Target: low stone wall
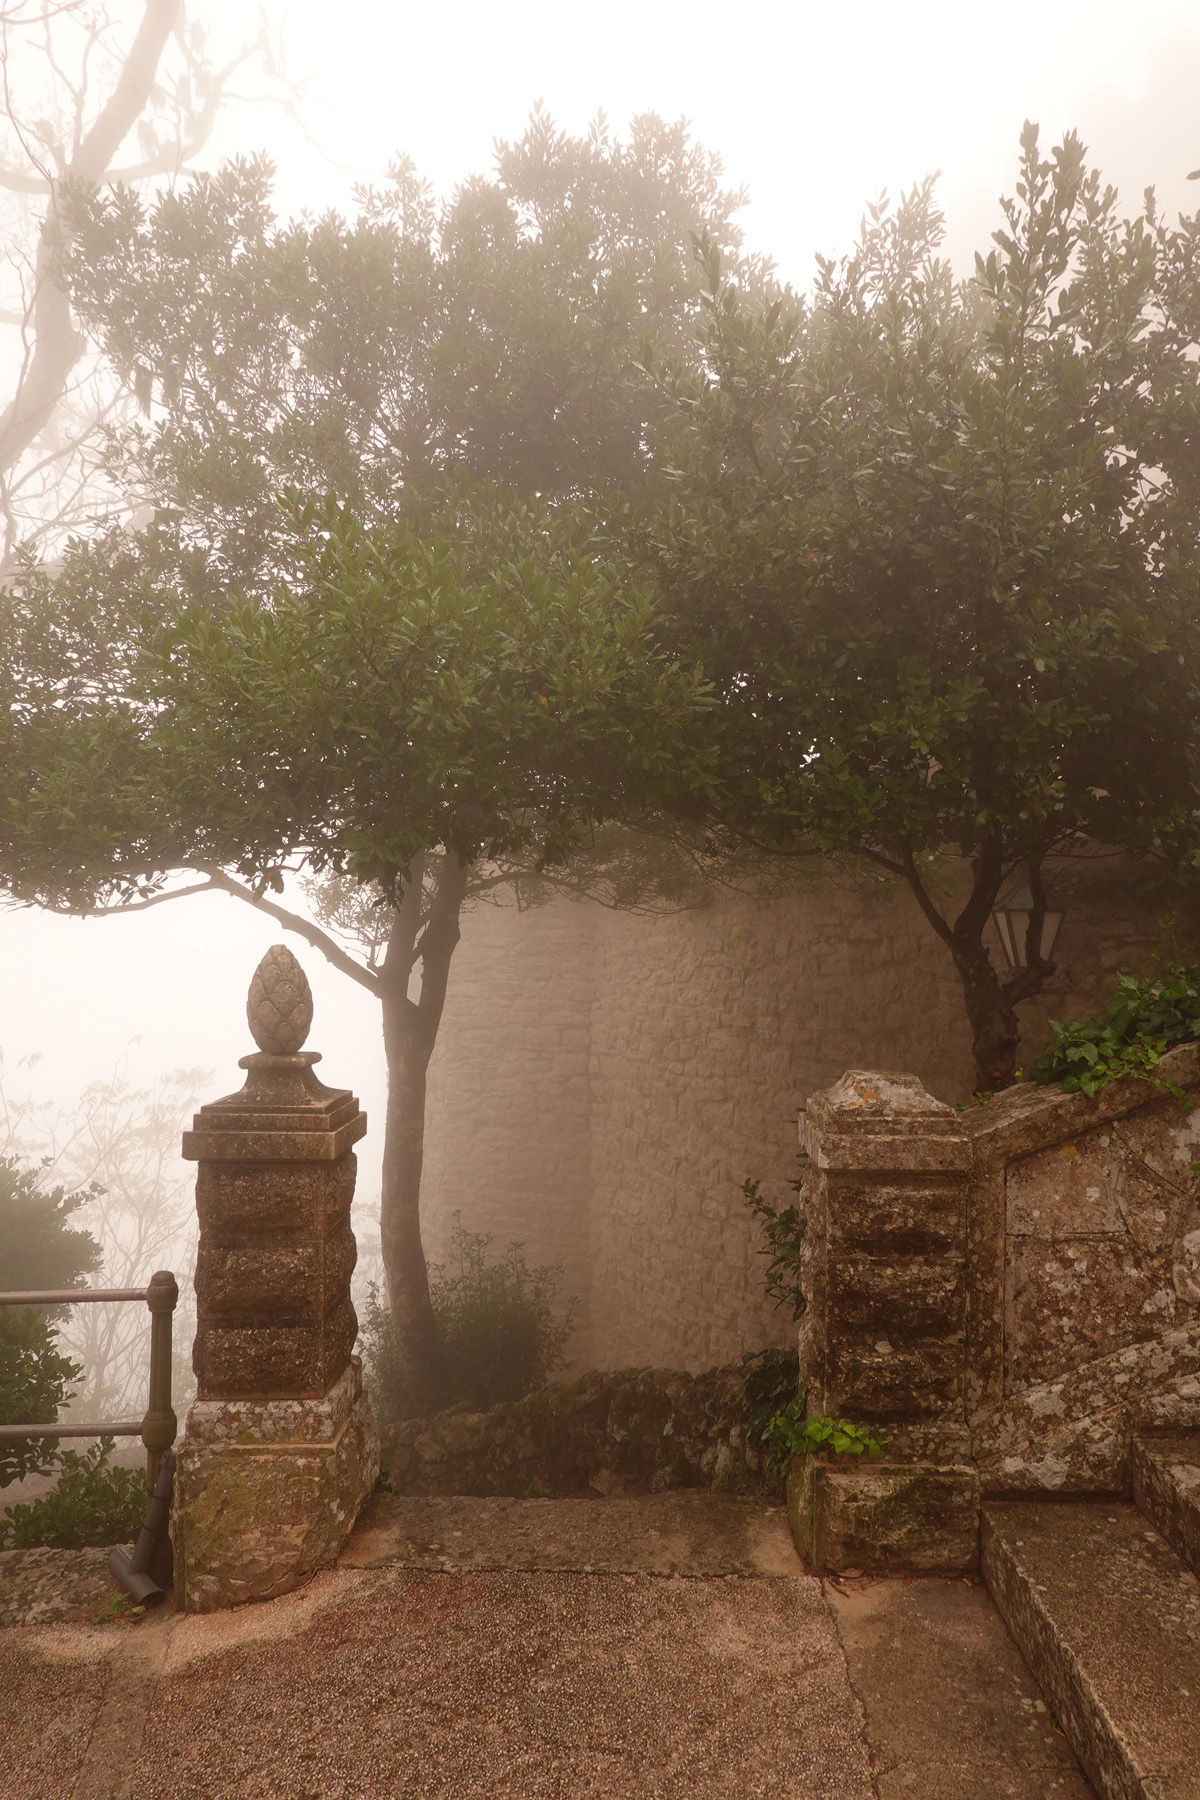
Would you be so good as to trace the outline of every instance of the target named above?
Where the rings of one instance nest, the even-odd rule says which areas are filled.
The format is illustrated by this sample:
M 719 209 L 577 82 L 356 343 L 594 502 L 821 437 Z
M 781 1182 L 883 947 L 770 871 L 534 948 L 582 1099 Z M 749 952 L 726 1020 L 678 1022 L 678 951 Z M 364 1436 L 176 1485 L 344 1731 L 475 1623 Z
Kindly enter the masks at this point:
M 801 1331 L 801 1372 L 812 1412 L 841 1414 L 885 1429 L 884 1465 L 792 1486 L 798 1530 L 808 1543 L 863 1564 L 876 1542 L 881 1566 L 926 1566 L 939 1540 L 946 1569 L 964 1566 L 963 1519 L 985 1494 L 1129 1493 L 1132 1435 L 1146 1426 L 1200 1426 L 1200 1046 L 1185 1046 L 1161 1060 L 1159 1083 L 1116 1081 L 1093 1097 L 1022 1085 L 959 1112 L 932 1098 L 913 1075 L 856 1070 L 810 1101 L 800 1129 L 808 1164 L 800 1206 L 807 1217 L 804 1278 L 810 1304 Z
M 737 1364 L 694 1375 L 681 1371 L 647 1369 L 592 1372 L 575 1381 L 550 1385 L 521 1400 L 478 1413 L 463 1406 L 384 1429 L 383 1458 L 393 1490 L 408 1495 L 506 1495 L 542 1497 L 694 1487 L 746 1489 L 762 1484 L 762 1462 L 748 1413 L 744 1368 Z

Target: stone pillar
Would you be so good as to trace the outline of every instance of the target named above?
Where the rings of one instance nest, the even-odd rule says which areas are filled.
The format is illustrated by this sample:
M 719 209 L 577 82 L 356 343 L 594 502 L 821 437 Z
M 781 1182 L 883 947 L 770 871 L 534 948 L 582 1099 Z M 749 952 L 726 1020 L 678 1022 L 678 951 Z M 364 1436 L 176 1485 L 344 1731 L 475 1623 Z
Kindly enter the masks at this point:
M 354 1347 L 358 1327 L 348 1288 L 357 1253 L 349 1218 L 357 1165 L 352 1146 L 366 1131 L 366 1118 L 350 1091 L 325 1087 L 312 1072 L 319 1055 L 301 1050 L 312 1018 L 312 997 L 300 966 L 284 946 L 266 954 L 252 981 L 246 1015 L 259 1052 L 239 1061 L 248 1078 L 240 1091 L 201 1108 L 183 1139 L 183 1156 L 198 1163 L 197 1331 L 193 1353 L 199 1396 L 189 1412 L 177 1462 L 175 1524 L 176 1600 L 187 1611 L 205 1611 L 285 1593 L 336 1557 L 378 1476 L 378 1440 Z
M 929 1095 L 915 1075 L 850 1071 L 834 1087 L 811 1098 L 801 1120 L 801 1147 L 809 1159 L 801 1204 L 807 1220 L 803 1278 L 809 1305 L 801 1326 L 800 1355 L 810 1417 L 830 1415 L 873 1426 L 886 1442 L 880 1460 L 796 1458 L 789 1486 L 789 1503 L 798 1544 L 813 1568 L 964 1572 L 978 1564 L 978 1488 L 971 1462 L 965 1407 L 966 1339 L 966 1218 L 972 1147 L 957 1113 Z

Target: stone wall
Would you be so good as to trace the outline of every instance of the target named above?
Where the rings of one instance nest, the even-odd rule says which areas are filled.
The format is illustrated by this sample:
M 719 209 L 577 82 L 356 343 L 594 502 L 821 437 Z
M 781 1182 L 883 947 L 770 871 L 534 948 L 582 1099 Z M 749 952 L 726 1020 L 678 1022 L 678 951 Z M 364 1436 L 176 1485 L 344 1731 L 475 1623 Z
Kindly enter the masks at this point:
M 598 908 L 563 902 L 526 911 L 480 903 L 466 914 L 429 1079 L 422 1226 L 428 1258 L 436 1264 L 448 1255 L 453 1213 L 461 1210 L 464 1228 L 493 1235 L 496 1248 L 523 1241 L 531 1263 L 563 1265 L 563 1293 L 581 1300 L 579 1326 L 573 1345 L 573 1366 L 590 1367 L 590 1015 L 594 989 L 594 941 Z
M 706 908 L 653 919 L 562 900 L 528 911 L 482 904 L 465 918 L 431 1075 L 424 1208 L 431 1256 L 444 1256 L 454 1210 L 468 1228 L 523 1241 L 532 1260 L 564 1264 L 565 1290 L 583 1302 L 570 1368 L 652 1365 L 701 1370 L 768 1343 L 794 1340 L 794 1327 L 762 1295 L 759 1238 L 738 1191 L 746 1175 L 761 1177 L 766 1194 L 782 1203 L 796 1166 L 795 1116 L 807 1097 L 852 1067 L 911 1069 L 937 1098 L 954 1103 L 971 1088 L 969 1037 L 950 961 L 905 890 L 883 882 L 856 886 L 826 880 L 782 897 L 721 897 Z M 1059 943 L 1059 973 L 1048 994 L 1022 1008 L 1027 1053 L 1037 1054 L 1050 1016 L 1081 1016 L 1104 1004 L 1117 970 L 1140 972 L 1164 901 L 1118 863 L 1100 862 L 1072 881 L 1059 877 L 1071 907 Z
M 853 1071 L 809 1103 L 801 1133 L 807 1159 L 801 1203 L 808 1225 L 804 1248 L 809 1305 L 800 1339 L 801 1371 L 811 1410 L 883 1425 L 894 1460 L 970 1469 L 972 1480 L 993 1492 L 1128 1490 L 1132 1431 L 1147 1425 L 1200 1425 L 1200 1188 L 1194 1171 L 1200 1142 L 1200 1048 L 1191 1044 L 1164 1057 L 1159 1069 L 1174 1091 L 1132 1078 L 1110 1084 L 1093 1098 L 1025 1084 L 961 1112 L 936 1101 L 912 1075 Z

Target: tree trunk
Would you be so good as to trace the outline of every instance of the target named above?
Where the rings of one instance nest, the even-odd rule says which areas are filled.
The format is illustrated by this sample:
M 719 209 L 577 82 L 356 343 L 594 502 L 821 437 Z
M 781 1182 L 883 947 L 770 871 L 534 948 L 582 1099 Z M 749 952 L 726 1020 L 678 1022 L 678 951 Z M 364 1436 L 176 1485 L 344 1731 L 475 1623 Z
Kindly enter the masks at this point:
M 392 1323 L 401 1364 L 416 1409 L 423 1412 L 434 1404 L 444 1377 L 444 1357 L 432 1309 L 421 1233 L 420 1207 L 428 1053 L 420 1039 L 415 1006 L 404 995 L 383 997 L 383 1033 L 388 1079 L 381 1196 L 381 1245 Z
M 1038 955 L 1047 903 L 1042 877 L 1042 849 L 1025 856 L 1033 902 L 1026 937 L 1026 966 L 1002 980 L 982 940 L 1007 870 L 1001 835 L 994 833 L 985 839 L 973 864 L 973 881 L 970 895 L 953 925 L 942 916 L 924 885 L 911 849 L 905 849 L 902 861 L 889 865 L 905 876 L 923 912 L 949 950 L 957 970 L 972 1031 L 976 1092 L 999 1092 L 1015 1083 L 1020 1035 L 1016 1004 L 1041 992 L 1056 966 Z
M 423 860 L 417 858 L 401 902 L 379 980 L 388 1084 L 381 1196 L 381 1247 L 393 1326 L 403 1373 L 417 1411 L 432 1410 L 441 1398 L 445 1375 L 445 1358 L 431 1304 L 420 1220 L 427 1072 L 443 1010 L 451 961 L 461 933 L 460 920 L 468 869 L 454 853 L 443 852 L 425 924 L 419 927 Z M 415 1002 L 408 997 L 408 977 L 416 960 L 421 963 L 421 995 Z
M 1016 1081 L 1020 1028 L 1014 1004 L 993 966 L 988 953 L 981 943 L 971 945 L 956 941 L 952 946 L 952 953 L 964 995 L 966 1010 L 972 1031 L 976 1092 L 1000 1092 Z

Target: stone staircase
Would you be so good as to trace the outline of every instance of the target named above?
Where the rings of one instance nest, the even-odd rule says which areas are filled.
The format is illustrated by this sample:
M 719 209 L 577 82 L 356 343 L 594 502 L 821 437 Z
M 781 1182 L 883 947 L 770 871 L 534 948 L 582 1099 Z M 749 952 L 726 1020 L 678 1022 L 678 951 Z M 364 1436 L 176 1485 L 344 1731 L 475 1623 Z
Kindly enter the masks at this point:
M 1106 1800 L 1200 1800 L 1200 1431 L 1161 1430 L 1134 1437 L 1134 1503 L 1091 1498 L 986 1502 L 983 1511 L 982 1568 L 991 1595 L 1089 1778 Z

